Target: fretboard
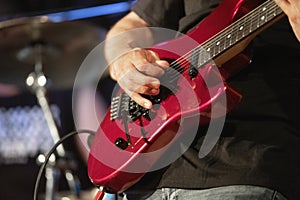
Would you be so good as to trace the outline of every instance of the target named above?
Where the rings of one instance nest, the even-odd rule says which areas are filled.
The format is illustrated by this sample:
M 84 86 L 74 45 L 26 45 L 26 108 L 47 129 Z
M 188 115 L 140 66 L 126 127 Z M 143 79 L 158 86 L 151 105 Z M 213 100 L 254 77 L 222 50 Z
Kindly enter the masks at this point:
M 236 21 L 213 37 L 194 49 L 192 51 L 192 63 L 197 64 L 193 66 L 198 66 L 198 68 L 202 66 L 236 44 L 247 37 L 271 22 L 275 19 L 283 15 L 282 11 L 273 0 L 268 0 L 262 4 Z

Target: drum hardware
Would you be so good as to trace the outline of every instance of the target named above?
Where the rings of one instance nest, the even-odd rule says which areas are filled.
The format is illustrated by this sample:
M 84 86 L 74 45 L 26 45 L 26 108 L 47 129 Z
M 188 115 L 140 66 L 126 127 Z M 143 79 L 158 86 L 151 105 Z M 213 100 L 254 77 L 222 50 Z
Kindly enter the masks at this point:
M 36 56 L 34 71 L 29 74 L 26 80 L 26 84 L 29 88 L 35 95 L 40 106 L 43 112 L 52 138 L 54 143 L 58 142 L 60 140 L 59 131 L 50 108 L 49 103 L 47 99 L 47 88 L 46 90 L 47 78 L 43 72 L 42 53 L 43 45 L 39 43 L 36 43 L 33 48 Z M 46 168 L 45 176 L 46 178 L 46 187 L 45 200 L 54 200 L 55 196 L 55 191 L 57 187 L 57 183 L 62 171 L 63 171 L 66 179 L 70 188 L 72 194 L 79 196 L 80 194 L 80 185 L 77 178 L 73 175 L 72 170 L 77 167 L 70 167 L 74 166 L 74 162 L 69 158 L 68 154 L 64 148 L 62 144 L 56 148 L 57 157 L 53 154 L 51 159 Z M 41 154 L 39 157 L 41 162 Z
M 81 64 L 90 51 L 102 41 L 106 33 L 104 29 L 87 22 L 81 21 L 69 21 L 58 23 L 54 23 L 45 17 L 33 17 L 16 19 L 0 22 L 0 83 L 14 85 L 23 90 L 28 90 L 24 81 L 32 70 L 32 67 L 35 63 L 35 44 L 41 44 L 42 48 L 43 71 L 47 77 L 47 86 L 48 90 L 63 90 L 72 89 L 77 72 Z
M 58 127 L 51 112 L 47 96 L 47 91 L 49 88 L 54 89 L 59 89 L 72 88 L 74 79 L 78 69 L 85 56 L 103 39 L 103 31 L 96 27 L 86 23 L 78 22 L 73 22 L 53 23 L 46 17 L 34 17 L 32 18 L 25 18 L 0 22 L 0 57 L 3 61 L 0 65 L 0 82 L 15 84 L 22 88 L 28 88 L 35 95 L 44 115 L 54 144 L 60 139 Z M 67 181 L 72 194 L 78 196 L 80 193 L 80 187 L 78 179 L 73 175 L 72 171 L 76 169 L 76 162 L 65 149 L 61 143 L 56 150 L 56 155 L 52 156 L 50 161 L 47 165 L 45 174 L 46 180 L 46 187 L 45 200 L 54 200 L 59 177 L 60 177 L 62 170 Z M 44 155 L 39 155 L 37 159 L 40 163 L 43 163 Z M 24 79 L 26 80 L 24 85 Z

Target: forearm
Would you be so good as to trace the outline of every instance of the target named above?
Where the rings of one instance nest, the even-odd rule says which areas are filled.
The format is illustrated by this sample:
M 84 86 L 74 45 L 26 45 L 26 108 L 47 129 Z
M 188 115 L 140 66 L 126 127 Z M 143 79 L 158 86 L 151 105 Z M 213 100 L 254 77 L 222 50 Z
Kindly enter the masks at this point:
M 160 60 L 157 54 L 146 48 L 153 44 L 153 39 L 152 34 L 146 22 L 133 12 L 131 12 L 123 18 L 108 32 L 104 49 L 106 58 L 108 62 L 110 75 L 111 75 L 112 79 L 116 80 L 121 87 L 135 102 L 144 107 L 150 109 L 152 105 L 151 101 L 141 96 L 141 94 L 156 95 L 159 93 L 160 82 L 157 77 L 161 76 L 164 72 L 164 69 L 169 66 L 168 62 Z
M 150 44 L 152 41 L 152 37 L 151 33 L 148 29 L 148 24 L 137 15 L 133 11 L 128 14 L 119 21 L 111 28 L 107 34 L 105 44 L 105 56 L 109 63 L 113 62 L 118 57 L 126 52 L 138 47 L 143 47 L 146 43 Z
M 129 14 L 124 17 L 113 26 L 108 33 L 107 36 L 108 39 L 114 36 L 123 32 L 137 28 L 147 27 L 148 25 L 146 22 L 133 12 L 130 12 Z

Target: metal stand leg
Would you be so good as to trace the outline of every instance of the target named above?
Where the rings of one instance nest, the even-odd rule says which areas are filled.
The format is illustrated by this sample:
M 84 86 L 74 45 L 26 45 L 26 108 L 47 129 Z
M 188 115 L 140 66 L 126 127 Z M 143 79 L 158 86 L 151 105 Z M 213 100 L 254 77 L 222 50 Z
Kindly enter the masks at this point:
M 51 166 L 46 168 L 46 185 L 45 200 L 54 200 L 55 198 L 55 191 L 58 185 L 57 184 L 58 179 L 59 181 L 60 175 L 60 170 L 57 169 Z
M 70 188 L 71 192 L 77 196 L 79 196 L 80 192 L 80 185 L 78 181 L 74 176 L 71 171 L 71 161 L 68 157 L 64 148 L 62 144 L 56 148 L 57 158 L 54 157 L 53 161 L 48 164 L 46 170 L 46 200 L 54 200 L 56 190 L 58 186 L 58 179 L 59 181 L 61 171 L 63 171 L 66 179 Z M 48 102 L 46 95 L 46 86 L 47 80 L 42 71 L 41 49 L 41 45 L 35 45 L 36 54 L 35 71 L 29 74 L 26 80 L 26 83 L 29 87 L 35 94 L 37 98 L 39 104 L 44 114 L 50 133 L 54 143 L 58 142 L 60 139 L 59 132 Z
M 65 176 L 69 186 L 70 190 L 72 194 L 78 197 L 80 196 L 80 184 L 78 180 L 74 176 L 70 170 L 65 170 Z

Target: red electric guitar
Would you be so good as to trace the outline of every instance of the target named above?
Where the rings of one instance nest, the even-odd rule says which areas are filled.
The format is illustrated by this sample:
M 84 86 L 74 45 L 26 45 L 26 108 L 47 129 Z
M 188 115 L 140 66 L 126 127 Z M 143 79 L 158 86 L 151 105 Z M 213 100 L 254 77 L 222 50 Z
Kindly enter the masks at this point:
M 272 24 L 284 15 L 281 9 L 271 0 L 225 0 L 194 29 L 186 35 L 151 47 L 161 58 L 170 61 L 170 69 L 166 70 L 162 83 L 160 94 L 156 96 L 149 96 L 154 105 L 150 111 L 139 106 L 120 90 L 112 101 L 111 106 L 99 128 L 92 144 L 88 162 L 88 173 L 91 180 L 95 185 L 104 187 L 108 192 L 117 193 L 125 190 L 134 184 L 148 171 L 154 169 L 157 164 L 163 164 L 171 155 L 169 148 L 183 137 L 184 133 L 194 126 L 196 127 L 200 124 L 208 124 L 212 118 L 224 115 L 235 107 L 241 101 L 241 95 L 228 86 L 225 81 L 229 77 L 242 69 L 249 61 L 249 57 L 245 52 L 250 41 L 260 32 Z M 226 108 L 224 113 L 211 113 L 216 108 Z M 179 56 L 173 49 L 180 49 L 185 54 Z M 198 45 L 190 42 L 190 38 L 197 41 Z M 215 66 L 212 61 L 217 65 L 217 71 Z

